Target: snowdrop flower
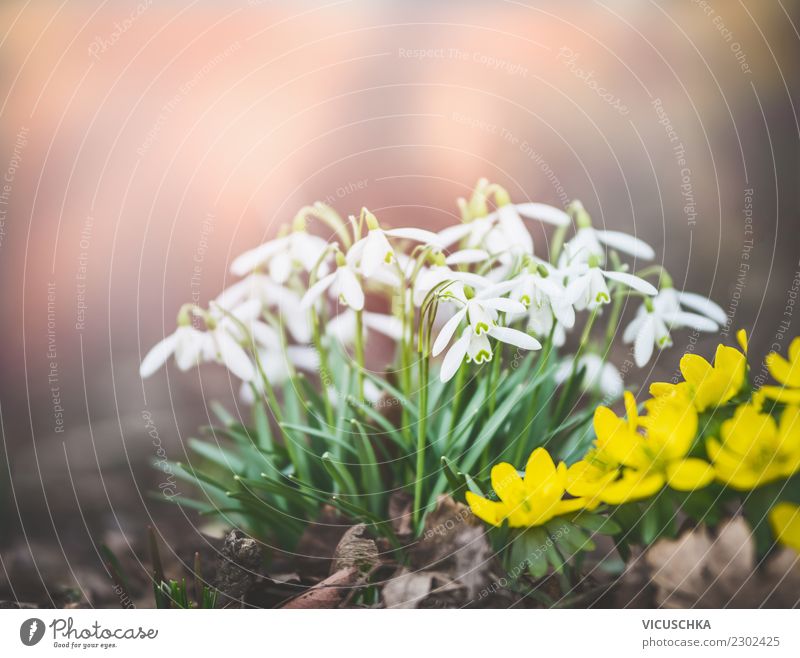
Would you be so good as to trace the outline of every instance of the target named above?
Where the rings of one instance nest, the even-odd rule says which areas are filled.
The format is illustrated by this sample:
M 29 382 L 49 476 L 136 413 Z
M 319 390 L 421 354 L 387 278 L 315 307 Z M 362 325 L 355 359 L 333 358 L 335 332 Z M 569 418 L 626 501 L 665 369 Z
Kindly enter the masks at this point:
M 527 308 L 528 322 L 528 329 L 538 336 L 548 336 L 555 320 L 564 329 L 571 329 L 575 322 L 575 312 L 571 302 L 567 297 L 566 289 L 559 280 L 564 275 L 547 263 L 531 261 L 525 271 L 513 280 L 517 283 L 510 293 L 510 297 L 519 301 Z
M 658 291 L 653 285 L 641 278 L 626 272 L 609 271 L 603 270 L 597 265 L 596 259 L 592 259 L 587 267 L 577 269 L 578 274 L 573 277 L 566 287 L 566 299 L 574 306 L 575 310 L 593 310 L 602 305 L 610 302 L 610 293 L 605 279 L 618 282 L 637 291 L 647 295 L 656 295 Z
M 381 265 L 391 264 L 395 258 L 395 252 L 387 237 L 411 240 L 439 247 L 439 237 L 434 233 L 426 230 L 414 228 L 382 229 L 374 215 L 364 207 L 362 213 L 366 220 L 368 228 L 367 236 L 355 243 L 348 252 L 347 259 L 352 266 L 358 264 L 362 274 L 367 277 L 372 277 Z
M 259 361 L 262 372 L 257 373 L 252 381 L 241 382 L 240 397 L 245 404 L 253 404 L 255 397 L 254 388 L 262 397 L 265 392 L 262 374 L 272 386 L 279 386 L 285 383 L 296 369 L 300 369 L 313 373 L 319 370 L 319 355 L 315 349 L 307 346 L 287 346 L 284 351 L 279 343 L 268 346 L 263 346 L 258 349 Z
M 445 257 L 440 251 L 430 255 L 434 264 L 421 269 L 416 278 L 413 285 L 413 300 L 415 305 L 419 307 L 433 288 L 446 281 L 452 281 L 453 285 L 448 288 L 449 296 L 454 296 L 464 300 L 462 288 L 464 284 L 480 289 L 485 287 L 491 283 L 485 278 L 473 273 L 450 269 L 452 265 L 479 262 L 488 258 L 488 253 L 482 250 L 465 249 Z
M 672 346 L 670 329 L 687 327 L 700 331 L 713 332 L 719 329 L 717 322 L 704 315 L 686 312 L 681 309 L 681 297 L 671 285 L 661 290 L 653 299 L 646 299 L 644 304 L 638 309 L 636 317 L 626 328 L 623 334 L 623 342 L 634 345 L 634 359 L 638 367 L 644 367 L 649 361 L 656 346 L 660 350 Z M 724 312 L 713 302 L 693 293 L 686 293 L 691 301 L 696 303 L 717 318 L 724 318 Z
M 564 245 L 564 250 L 560 260 L 560 264 L 581 263 L 586 263 L 593 258 L 597 259 L 601 264 L 605 264 L 605 246 L 641 259 L 652 260 L 655 256 L 654 250 L 645 242 L 624 232 L 609 230 L 601 230 L 593 228 L 589 216 L 579 201 L 573 201 L 569 208 L 575 216 L 578 229 L 575 236 Z
M 155 345 L 145 357 L 140 366 L 140 376 L 145 379 L 159 369 L 174 354 L 177 367 L 184 371 L 203 362 L 217 362 L 227 367 L 230 372 L 242 380 L 249 381 L 255 376 L 255 369 L 249 356 L 239 341 L 243 338 L 239 322 L 247 324 L 253 322 L 260 312 L 260 305 L 248 302 L 233 309 L 230 313 L 233 318 L 215 313 L 203 312 L 196 307 L 189 306 L 182 308 L 178 318 L 178 327 L 175 332 Z M 191 314 L 201 314 L 206 323 L 206 332 L 191 326 Z
M 362 323 L 365 334 L 370 329 L 396 341 L 401 340 L 403 329 L 402 323 L 399 318 L 389 315 L 364 311 L 362 317 Z M 355 314 L 352 310 L 347 309 L 328 322 L 325 328 L 326 334 L 341 343 L 346 344 L 351 344 L 355 341 L 357 323 Z
M 248 276 L 232 285 L 219 294 L 215 300 L 216 304 L 222 308 L 231 308 L 246 301 L 253 299 L 259 300 L 264 308 L 276 308 L 281 322 L 285 324 L 293 338 L 300 343 L 307 343 L 311 340 L 312 330 L 308 315 L 301 306 L 301 299 L 298 294 L 286 287 L 275 282 L 267 275 L 258 272 L 254 272 Z
M 308 273 L 313 269 L 328 246 L 326 241 L 303 230 L 296 230 L 288 235 L 267 242 L 242 254 L 231 263 L 230 271 L 237 276 L 243 276 L 261 268 L 267 268 L 271 278 L 278 283 L 285 283 L 289 278 L 296 263 Z
M 448 381 L 455 373 L 465 356 L 470 360 L 479 364 L 492 359 L 492 352 L 488 336 L 523 349 L 532 350 L 541 349 L 541 343 L 525 332 L 497 325 L 497 312 L 520 313 L 526 311 L 523 304 L 497 295 L 507 292 L 510 286 L 508 282 L 500 285 L 490 286 L 476 294 L 471 286 L 463 286 L 464 299 L 459 299 L 453 295 L 450 297 L 462 303 L 462 308 L 458 311 L 445 323 L 434 342 L 432 349 L 432 356 L 437 356 L 447 347 L 463 320 L 467 320 L 467 328 L 452 346 L 445 357 L 440 375 L 442 381 Z
M 558 367 L 554 375 L 555 380 L 559 385 L 564 383 L 571 375 L 574 368 L 577 373 L 581 368 L 585 368 L 582 384 L 583 391 L 597 391 L 607 399 L 612 400 L 619 398 L 622 394 L 624 389 L 624 384 L 621 374 L 613 364 L 604 361 L 599 355 L 588 353 L 579 357 L 576 365 L 573 358 L 566 358 Z
M 310 287 L 301 300 L 301 310 L 308 310 L 328 289 L 348 306 L 354 310 L 359 311 L 363 309 L 365 300 L 364 293 L 353 266 L 347 262 L 342 253 L 337 251 L 336 257 L 337 263 L 337 268 L 334 272 L 323 277 Z

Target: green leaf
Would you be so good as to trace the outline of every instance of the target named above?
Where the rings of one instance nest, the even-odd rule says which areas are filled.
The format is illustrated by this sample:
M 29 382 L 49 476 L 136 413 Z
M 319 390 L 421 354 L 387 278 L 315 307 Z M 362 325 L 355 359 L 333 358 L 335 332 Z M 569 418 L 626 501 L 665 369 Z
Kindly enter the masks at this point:
M 519 385 L 497 408 L 495 412 L 483 426 L 481 431 L 476 439 L 469 448 L 465 457 L 461 462 L 461 467 L 464 472 L 471 470 L 488 446 L 489 443 L 504 422 L 507 416 L 525 393 L 525 386 Z
M 616 535 L 622 532 L 622 529 L 617 522 L 606 516 L 588 513 L 583 513 L 573 518 L 573 522 L 578 525 L 591 532 L 606 535 Z
M 274 438 L 267 414 L 263 403 L 258 401 L 253 404 L 252 413 L 258 447 L 265 451 L 272 452 L 274 445 Z
M 357 486 L 352 476 L 348 470 L 341 462 L 335 461 L 330 453 L 326 452 L 321 457 L 323 465 L 338 486 L 340 492 L 347 495 L 354 496 L 358 495 L 359 491 Z

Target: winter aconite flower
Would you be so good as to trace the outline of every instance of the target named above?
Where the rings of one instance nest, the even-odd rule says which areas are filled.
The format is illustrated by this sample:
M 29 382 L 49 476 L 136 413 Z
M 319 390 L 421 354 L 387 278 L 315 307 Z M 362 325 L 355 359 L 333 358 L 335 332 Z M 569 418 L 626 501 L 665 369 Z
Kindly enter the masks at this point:
M 800 506 L 785 502 L 781 502 L 771 509 L 769 516 L 769 521 L 778 542 L 800 553 Z
M 706 447 L 718 480 L 737 490 L 749 490 L 767 483 L 790 477 L 800 470 L 800 406 L 787 406 L 782 413 L 778 422 L 770 414 L 762 413 L 752 403 L 739 406 L 732 418 L 723 422 L 720 429 L 721 441 L 714 438 L 708 439 Z
M 679 396 L 652 399 L 645 403 L 647 415 L 639 416 L 633 396 L 627 391 L 625 397 L 627 420 L 620 418 L 609 408 L 602 406 L 595 411 L 594 426 L 597 437 L 594 450 L 581 462 L 569 468 L 567 490 L 574 495 L 589 496 L 610 504 L 618 504 L 651 496 L 665 485 L 680 491 L 690 491 L 707 486 L 713 479 L 714 474 L 708 462 L 687 456 L 697 433 L 698 421 L 695 409 Z
M 782 384 L 782 386 L 764 386 L 759 391 L 764 395 L 779 402 L 796 404 L 800 403 L 800 337 L 796 337 L 791 343 L 788 352 L 788 360 L 776 353 L 770 353 L 766 358 L 766 365 L 773 378 Z
M 743 388 L 746 375 L 746 333 L 742 330 L 736 334 L 744 353 L 734 348 L 723 345 L 717 347 L 713 365 L 701 356 L 693 354 L 685 354 L 680 361 L 680 369 L 685 381 L 677 384 L 663 383 L 653 383 L 650 388 L 650 393 L 657 397 L 673 394 L 685 396 L 692 401 L 696 409 L 701 412 L 727 403 Z
M 530 527 L 543 525 L 554 517 L 583 509 L 584 501 L 580 499 L 564 499 L 566 469 L 562 466 L 557 469 L 549 453 L 543 448 L 537 448 L 531 454 L 526 466 L 523 478 L 510 463 L 501 463 L 494 466 L 491 472 L 491 481 L 493 489 L 499 500 L 495 501 L 477 495 L 470 491 L 466 492 L 466 500 L 475 515 L 487 523 L 498 527 L 507 520 L 509 527 Z

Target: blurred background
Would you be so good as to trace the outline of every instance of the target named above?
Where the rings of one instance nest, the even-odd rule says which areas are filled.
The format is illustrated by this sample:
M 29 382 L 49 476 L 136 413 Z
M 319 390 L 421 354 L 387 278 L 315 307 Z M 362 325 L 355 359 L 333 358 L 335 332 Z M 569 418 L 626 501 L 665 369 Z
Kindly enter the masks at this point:
M 515 201 L 534 200 L 561 206 L 579 197 L 599 225 L 634 233 L 653 245 L 678 286 L 711 296 L 727 311 L 730 324 L 721 335 L 696 337 L 677 331 L 674 346 L 645 370 L 627 369 L 624 379 L 634 390 L 674 371 L 681 352 L 693 348 L 703 355 L 741 326 L 751 331 L 756 362 L 770 349 L 785 350 L 789 338 L 800 333 L 800 318 L 793 316 L 800 279 L 799 169 L 800 14 L 796 0 L 743 1 L 449 2 L 343 0 L 336 2 L 155 2 L 148 0 L 66 3 L 4 1 L 0 7 L 0 258 L 3 292 L 0 301 L 0 418 L 6 464 L 0 470 L 0 600 L 54 597 L 42 582 L 74 588 L 98 605 L 107 586 L 97 549 L 101 541 L 120 548 L 140 541 L 149 522 L 169 540 L 195 534 L 194 522 L 148 495 L 160 479 L 150 464 L 161 447 L 170 459 L 183 459 L 185 439 L 208 421 L 207 401 L 218 399 L 235 409 L 237 385 L 215 367 L 181 374 L 169 367 L 142 384 L 137 371 L 142 354 L 173 328 L 178 307 L 187 300 L 207 301 L 226 285 L 231 257 L 277 233 L 300 206 L 322 199 L 347 214 L 367 204 L 385 223 L 439 229 L 456 218 L 455 201 L 483 175 L 506 186 Z M 618 366 L 629 357 L 620 347 Z

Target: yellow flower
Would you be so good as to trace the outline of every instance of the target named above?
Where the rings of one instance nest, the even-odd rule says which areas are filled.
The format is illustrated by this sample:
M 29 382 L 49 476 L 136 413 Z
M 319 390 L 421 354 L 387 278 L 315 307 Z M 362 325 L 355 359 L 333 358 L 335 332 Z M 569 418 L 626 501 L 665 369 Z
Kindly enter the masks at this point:
M 768 369 L 773 378 L 782 384 L 782 386 L 765 386 L 760 389 L 761 393 L 767 397 L 783 403 L 794 404 L 800 403 L 800 337 L 796 337 L 791 343 L 788 352 L 788 360 L 773 352 L 766 357 L 765 362 Z
M 684 397 L 676 395 L 651 399 L 645 403 L 647 416 L 638 416 L 633 396 L 626 391 L 625 403 L 628 414 L 628 420 L 617 417 L 612 410 L 601 406 L 595 412 L 594 425 L 597 438 L 594 450 L 582 461 L 572 465 L 567 471 L 566 486 L 570 494 L 610 504 L 618 504 L 650 497 L 666 484 L 679 491 L 689 491 L 706 486 L 713 480 L 713 471 L 708 463 L 700 459 L 686 457 L 697 432 L 697 412 Z
M 769 520 L 776 538 L 778 542 L 800 553 L 800 506 L 789 503 L 783 502 L 773 507 L 769 514 Z
M 746 369 L 747 336 L 743 329 L 737 333 L 737 338 L 744 352 L 724 345 L 718 345 L 713 365 L 701 356 L 693 354 L 685 354 L 680 361 L 680 369 L 685 381 L 677 384 L 663 383 L 655 383 L 650 386 L 650 393 L 656 397 L 662 397 L 668 395 L 676 395 L 686 397 L 692 401 L 697 411 L 701 412 L 711 407 L 717 407 L 730 401 L 741 389 L 745 381 Z
M 778 424 L 771 415 L 762 413 L 752 404 L 743 404 L 738 407 L 733 417 L 722 423 L 720 430 L 722 442 L 714 438 L 709 438 L 706 444 L 708 454 L 714 466 L 716 478 L 735 489 L 748 490 L 773 481 L 789 477 L 800 470 L 800 406 L 787 406 L 782 413 Z
M 491 473 L 492 488 L 500 500 L 496 501 L 487 499 L 470 492 L 466 492 L 466 500 L 475 515 L 487 523 L 498 527 L 507 519 L 509 527 L 529 527 L 542 525 L 554 517 L 583 509 L 584 501 L 580 499 L 563 500 L 566 468 L 561 465 L 558 469 L 545 448 L 537 448 L 531 454 L 526 467 L 524 480 L 510 463 L 501 463 L 494 466 Z

